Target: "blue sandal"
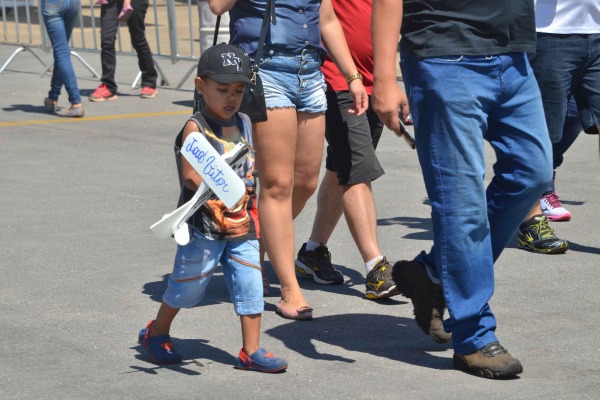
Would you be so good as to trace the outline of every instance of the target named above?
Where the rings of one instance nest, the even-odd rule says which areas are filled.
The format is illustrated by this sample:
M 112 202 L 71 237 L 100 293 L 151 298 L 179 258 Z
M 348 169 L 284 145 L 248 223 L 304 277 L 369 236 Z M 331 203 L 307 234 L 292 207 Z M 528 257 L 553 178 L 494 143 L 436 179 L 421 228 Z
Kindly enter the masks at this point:
M 138 338 L 138 342 L 144 347 L 150 360 L 157 364 L 176 364 L 182 362 L 182 356 L 173 348 L 170 335 L 163 335 L 154 337 L 150 337 L 151 327 L 154 321 L 150 321 L 145 328 L 140 330 Z
M 283 371 L 288 368 L 288 363 L 286 359 L 278 357 L 262 348 L 261 348 L 249 356 L 245 352 L 242 347 L 239 353 L 239 357 L 236 358 L 235 367 L 236 369 L 257 371 L 261 372 L 272 373 Z

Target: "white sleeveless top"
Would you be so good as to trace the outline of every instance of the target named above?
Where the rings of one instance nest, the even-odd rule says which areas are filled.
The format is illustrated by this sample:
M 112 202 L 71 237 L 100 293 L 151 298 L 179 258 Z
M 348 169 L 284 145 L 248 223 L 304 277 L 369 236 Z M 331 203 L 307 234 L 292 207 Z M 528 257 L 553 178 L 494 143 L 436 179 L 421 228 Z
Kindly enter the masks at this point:
M 600 33 L 600 0 L 535 0 L 536 26 L 537 32 L 560 34 L 589 34 Z

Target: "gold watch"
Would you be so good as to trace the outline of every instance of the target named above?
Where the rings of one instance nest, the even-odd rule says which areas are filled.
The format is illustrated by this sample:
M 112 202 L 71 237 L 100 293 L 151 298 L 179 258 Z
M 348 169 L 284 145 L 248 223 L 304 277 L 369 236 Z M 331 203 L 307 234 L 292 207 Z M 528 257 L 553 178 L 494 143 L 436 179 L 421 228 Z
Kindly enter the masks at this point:
M 363 80 L 363 78 L 362 74 L 358 73 L 356 73 L 347 77 L 346 80 L 347 84 L 350 84 L 351 81 L 358 79 Z

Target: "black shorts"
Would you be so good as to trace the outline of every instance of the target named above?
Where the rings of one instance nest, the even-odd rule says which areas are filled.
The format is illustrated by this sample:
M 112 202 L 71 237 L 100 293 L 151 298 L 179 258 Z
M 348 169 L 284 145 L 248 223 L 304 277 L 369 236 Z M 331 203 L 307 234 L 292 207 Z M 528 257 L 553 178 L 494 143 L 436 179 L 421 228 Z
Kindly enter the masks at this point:
M 369 109 L 362 115 L 358 116 L 348 113 L 348 109 L 353 105 L 352 99 L 348 91 L 327 91 L 326 129 L 327 149 L 326 168 L 331 171 L 336 172 L 339 185 L 345 185 L 372 181 L 383 175 L 384 171 L 376 156 L 375 151 L 383 130 L 383 126 L 369 103 Z

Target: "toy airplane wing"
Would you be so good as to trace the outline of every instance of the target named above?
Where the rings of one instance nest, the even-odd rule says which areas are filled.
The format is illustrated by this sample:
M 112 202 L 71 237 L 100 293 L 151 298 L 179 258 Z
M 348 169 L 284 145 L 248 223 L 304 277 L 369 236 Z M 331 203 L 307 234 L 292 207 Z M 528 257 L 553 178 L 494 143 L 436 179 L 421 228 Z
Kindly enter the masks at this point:
M 225 160 L 200 132 L 192 132 L 187 137 L 181 148 L 181 153 L 202 178 L 206 184 L 228 208 L 233 208 L 240 200 L 246 192 L 245 184 Z
M 249 152 L 249 147 L 239 142 L 232 150 L 227 153 L 220 155 L 200 133 L 194 132 L 188 136 L 181 151 L 182 155 L 186 147 L 188 154 L 186 158 L 189 162 L 189 157 L 196 161 L 192 165 L 203 178 L 203 182 L 193 197 L 187 202 L 154 224 L 150 228 L 155 235 L 164 239 L 174 236 L 177 243 L 183 245 L 189 243 L 189 231 L 186 221 L 215 193 L 220 194 L 214 191 L 213 187 L 222 192 L 232 206 L 224 201 L 225 205 L 230 208 L 238 203 L 246 191 L 244 183 L 232 169 L 237 168 L 244 162 L 244 157 Z M 198 169 L 204 164 L 202 174 Z

